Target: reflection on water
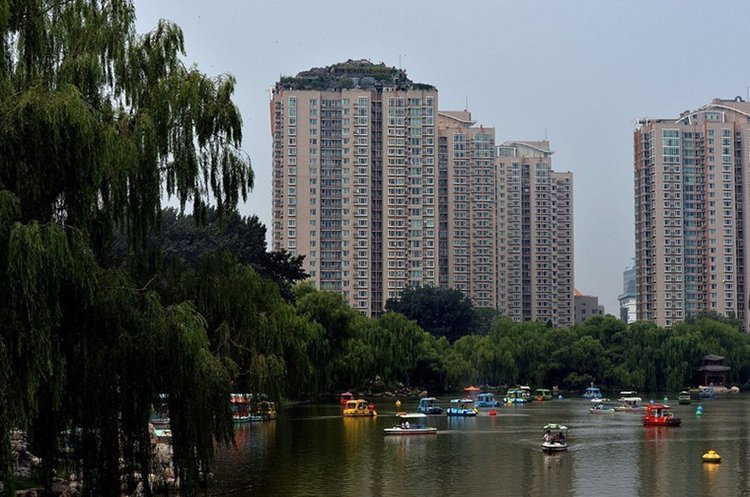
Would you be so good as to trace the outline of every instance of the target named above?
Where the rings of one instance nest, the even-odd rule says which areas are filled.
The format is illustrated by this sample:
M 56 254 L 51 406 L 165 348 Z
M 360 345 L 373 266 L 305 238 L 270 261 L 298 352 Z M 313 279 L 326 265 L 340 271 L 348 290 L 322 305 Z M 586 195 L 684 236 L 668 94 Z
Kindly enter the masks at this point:
M 589 415 L 587 401 L 572 399 L 498 408 L 496 417 L 483 411 L 475 418 L 430 416 L 426 423 L 439 429 L 437 436 L 384 436 L 383 429 L 394 424 L 397 418 L 389 412 L 374 418 L 343 418 L 337 405 L 303 406 L 281 412 L 276 421 L 235 426 L 236 447 L 223 449 L 218 453 L 216 476 L 209 494 L 243 497 L 267 495 L 362 495 L 367 496 L 442 495 L 582 496 L 750 495 L 750 456 L 747 442 L 749 433 L 750 395 L 739 394 L 703 403 L 705 413 L 700 418 L 694 415 L 696 405 L 673 406 L 683 421 L 681 428 L 642 427 L 639 414 Z M 552 421 L 569 426 L 569 452 L 549 455 L 541 452 L 542 426 Z M 722 455 L 721 465 L 702 464 L 701 455 L 712 448 Z M 417 405 L 406 401 L 401 408 L 414 413 Z

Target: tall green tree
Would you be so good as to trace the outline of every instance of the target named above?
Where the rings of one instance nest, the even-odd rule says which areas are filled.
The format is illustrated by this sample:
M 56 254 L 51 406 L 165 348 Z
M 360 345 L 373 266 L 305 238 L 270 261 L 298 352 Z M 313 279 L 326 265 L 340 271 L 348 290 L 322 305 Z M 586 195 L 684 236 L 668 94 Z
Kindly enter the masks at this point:
M 81 429 L 76 451 L 86 495 L 119 496 L 122 476 L 132 489 L 136 472 L 144 477 L 147 494 L 150 459 L 147 425 L 149 410 L 156 392 L 168 392 L 173 421 L 174 459 L 184 495 L 193 495 L 196 484 L 210 469 L 215 441 L 226 441 L 232 433 L 227 402 L 228 376 L 226 366 L 211 353 L 205 319 L 188 303 L 164 307 L 145 278 L 113 268 L 111 255 L 114 229 L 124 233 L 134 260 L 143 257 L 148 233 L 159 229 L 163 188 L 200 217 L 212 202 L 220 213 L 232 211 L 252 186 L 252 169 L 241 149 L 241 118 L 232 98 L 235 82 L 231 75 L 211 78 L 181 61 L 185 46 L 180 28 L 163 20 L 153 32 L 140 36 L 134 30 L 135 12 L 131 0 L 0 0 L 0 296 L 0 341 L 0 475 L 7 493 L 13 492 L 8 431 L 13 427 L 26 428 L 45 462 L 44 483 L 50 487 L 59 430 L 71 427 Z
M 293 284 L 308 277 L 302 267 L 304 259 L 303 255 L 292 256 L 288 251 L 267 251 L 266 228 L 256 216 L 243 217 L 236 211 L 220 216 L 217 210 L 211 207 L 207 210 L 205 224 L 192 215 L 182 215 L 173 208 L 163 210 L 161 236 L 158 245 L 169 263 L 180 261 L 191 267 L 199 267 L 203 256 L 208 253 L 228 252 L 241 263 L 251 265 L 260 276 L 272 280 L 277 286 L 286 300 L 291 300 L 292 296 L 291 288 Z
M 459 290 L 426 286 L 424 287 L 410 287 L 403 290 L 398 299 L 388 299 L 385 306 L 388 311 L 399 313 L 416 322 L 420 327 L 438 337 L 443 336 L 452 341 L 469 334 L 474 333 L 477 323 L 477 317 L 470 299 Z
M 347 388 L 346 382 L 351 376 L 350 366 L 346 363 L 347 348 L 352 340 L 360 337 L 365 318 L 357 311 L 351 308 L 340 293 L 315 290 L 308 282 L 295 286 L 296 304 L 296 314 L 315 325 L 308 336 L 307 347 L 307 354 L 315 367 L 311 382 L 311 393 L 328 392 L 336 388 Z

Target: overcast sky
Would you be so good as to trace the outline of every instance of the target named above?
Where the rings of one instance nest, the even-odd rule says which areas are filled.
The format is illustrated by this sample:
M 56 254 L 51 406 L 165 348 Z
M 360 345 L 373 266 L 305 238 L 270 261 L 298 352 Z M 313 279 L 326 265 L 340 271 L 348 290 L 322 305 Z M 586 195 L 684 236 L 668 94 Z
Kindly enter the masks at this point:
M 554 151 L 553 169 L 574 172 L 575 283 L 584 294 L 598 295 L 607 312 L 618 315 L 617 296 L 622 290 L 622 270 L 633 262 L 634 248 L 632 132 L 635 120 L 642 117 L 676 117 L 682 110 L 695 109 L 717 98 L 747 97 L 750 82 L 749 37 L 750 2 L 673 0 L 583 1 L 535 0 L 458 2 L 454 1 L 379 0 L 375 2 L 334 1 L 178 0 L 135 0 L 138 32 L 150 31 L 162 17 L 177 23 L 185 33 L 187 60 L 209 75 L 231 73 L 238 79 L 235 98 L 244 118 L 244 150 L 252 157 L 256 186 L 241 213 L 256 214 L 268 227 L 271 219 L 271 156 L 269 89 L 281 75 L 294 75 L 305 69 L 361 58 L 405 68 L 410 79 L 438 87 L 440 110 L 470 110 L 478 124 L 495 128 L 497 144 L 507 140 L 539 140 L 547 136 Z

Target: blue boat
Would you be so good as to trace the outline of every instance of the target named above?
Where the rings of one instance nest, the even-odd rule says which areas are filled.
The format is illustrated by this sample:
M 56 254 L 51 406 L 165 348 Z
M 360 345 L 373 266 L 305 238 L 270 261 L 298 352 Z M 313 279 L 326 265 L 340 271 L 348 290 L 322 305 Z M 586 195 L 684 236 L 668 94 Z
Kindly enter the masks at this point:
M 475 405 L 477 408 L 488 407 L 501 407 L 501 402 L 496 399 L 494 393 L 480 393 L 477 398 Z
M 417 408 L 420 413 L 431 415 L 436 415 L 443 414 L 443 408 L 437 403 L 437 399 L 433 397 L 424 397 L 420 398 L 418 408 Z
M 446 411 L 447 416 L 460 416 L 465 417 L 476 416 L 478 411 L 474 406 L 474 400 L 465 398 L 463 399 L 455 399 L 451 400 L 451 405 Z
M 602 398 L 602 394 L 599 388 L 591 386 L 587 388 L 586 389 L 583 395 L 583 398 L 592 399 L 600 399 Z
M 715 398 L 715 389 L 711 386 L 699 386 L 699 397 L 703 399 L 711 399 Z
M 530 390 L 529 387 L 520 387 L 516 388 L 512 388 L 507 391 L 504 399 L 506 403 L 511 404 L 523 404 L 531 402 Z

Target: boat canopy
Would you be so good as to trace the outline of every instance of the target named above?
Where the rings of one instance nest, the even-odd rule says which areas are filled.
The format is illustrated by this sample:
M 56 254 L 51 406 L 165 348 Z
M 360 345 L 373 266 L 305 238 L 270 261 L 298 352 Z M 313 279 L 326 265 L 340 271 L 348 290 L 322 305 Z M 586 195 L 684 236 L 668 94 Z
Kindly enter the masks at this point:
M 545 425 L 543 429 L 546 430 L 565 430 L 569 429 L 566 426 L 552 423 L 554 424 L 549 424 Z
M 623 397 L 619 399 L 617 399 L 623 402 L 633 403 L 642 402 L 642 398 L 640 397 Z
M 422 413 L 400 413 L 396 415 L 401 419 L 422 419 L 427 418 L 427 415 Z
M 249 403 L 253 399 L 253 395 L 248 393 L 230 393 L 230 403 Z
M 474 400 L 472 399 L 465 398 L 463 399 L 453 399 L 452 398 L 451 403 L 458 403 L 465 404 L 474 403 Z
M 467 392 L 475 392 L 480 390 L 481 389 L 473 385 L 471 385 L 469 386 L 464 388 L 464 391 Z

